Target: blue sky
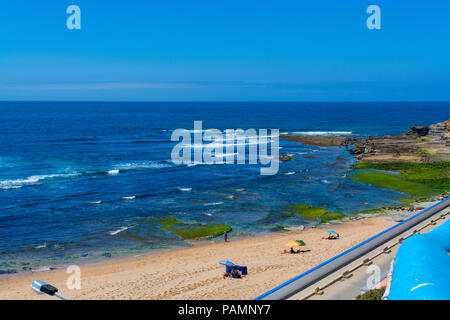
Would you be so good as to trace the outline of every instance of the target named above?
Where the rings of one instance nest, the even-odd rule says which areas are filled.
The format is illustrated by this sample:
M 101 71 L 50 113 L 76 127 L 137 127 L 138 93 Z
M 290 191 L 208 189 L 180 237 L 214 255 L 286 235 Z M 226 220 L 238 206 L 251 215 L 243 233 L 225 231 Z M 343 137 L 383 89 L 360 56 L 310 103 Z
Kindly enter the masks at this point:
M 227 101 L 399 101 L 450 101 L 450 0 L 425 1 L 295 0 L 226 0 L 117 1 L 95 0 L 22 0 L 18 1 L 2 1 L 0 5 L 0 100 L 72 100 Z M 67 30 L 66 25 L 66 9 L 71 3 L 81 7 L 82 30 Z M 366 26 L 366 8 L 373 3 L 381 7 L 382 30 L 368 30 Z

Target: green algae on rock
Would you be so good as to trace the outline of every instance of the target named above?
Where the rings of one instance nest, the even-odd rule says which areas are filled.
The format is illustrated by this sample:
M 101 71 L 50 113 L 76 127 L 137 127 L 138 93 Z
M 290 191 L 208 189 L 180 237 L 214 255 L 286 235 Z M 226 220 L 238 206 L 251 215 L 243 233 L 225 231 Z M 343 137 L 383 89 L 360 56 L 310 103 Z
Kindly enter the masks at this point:
M 344 217 L 344 215 L 340 213 L 328 212 L 326 208 L 316 207 L 312 207 L 308 205 L 302 204 L 295 204 L 288 207 L 286 212 L 285 212 L 288 217 L 294 216 L 298 216 L 307 219 L 312 220 L 321 219 L 319 223 L 324 223 Z
M 340 219 L 344 217 L 344 215 L 340 213 L 331 212 L 327 212 L 324 216 L 322 216 L 320 223 L 326 223 L 331 221 Z
M 160 226 L 161 229 L 165 230 L 170 231 L 177 235 L 185 240 L 195 240 L 208 239 L 216 237 L 221 235 L 225 232 L 231 232 L 232 228 L 228 225 L 212 225 L 200 224 L 196 223 L 190 224 L 184 223 L 172 217 L 168 217 L 166 218 L 162 218 L 156 221 Z
M 404 193 L 416 198 L 427 198 L 433 195 L 439 194 L 443 191 L 450 189 L 450 162 L 445 162 L 423 163 L 406 162 L 388 163 L 371 163 L 369 162 L 359 163 L 354 167 L 354 171 L 350 178 L 351 180 L 372 185 L 373 187 L 389 189 Z M 374 170 L 382 170 L 381 172 Z

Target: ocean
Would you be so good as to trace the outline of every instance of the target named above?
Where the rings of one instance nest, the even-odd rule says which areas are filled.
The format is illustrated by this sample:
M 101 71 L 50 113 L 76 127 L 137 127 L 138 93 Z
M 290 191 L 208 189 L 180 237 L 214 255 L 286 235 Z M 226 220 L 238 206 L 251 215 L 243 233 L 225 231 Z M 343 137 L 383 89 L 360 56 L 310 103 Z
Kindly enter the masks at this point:
M 307 204 L 350 215 L 366 210 L 394 204 L 407 196 L 393 191 L 376 188 L 349 180 L 347 174 L 355 159 L 342 147 L 316 147 L 280 139 L 280 153 L 292 156 L 297 160 L 281 163 L 277 175 L 260 175 L 260 165 L 247 164 L 197 165 L 173 164 L 170 153 L 176 142 L 170 141 L 173 130 L 180 128 L 192 130 L 196 120 L 202 120 L 204 129 L 279 129 L 281 133 L 304 134 L 336 134 L 361 137 L 403 133 L 413 125 L 427 125 L 448 120 L 450 112 L 450 103 L 426 102 L 382 103 L 328 103 L 166 102 L 154 103 L 102 102 L 0 102 L 0 273 L 7 274 L 60 265 L 88 262 L 149 252 L 153 250 L 192 245 L 157 223 L 158 219 L 170 217 L 187 224 L 200 223 L 207 225 L 226 224 L 232 227 L 230 239 L 277 231 L 279 226 L 293 229 L 317 223 L 297 217 L 286 217 L 280 214 L 288 205 Z

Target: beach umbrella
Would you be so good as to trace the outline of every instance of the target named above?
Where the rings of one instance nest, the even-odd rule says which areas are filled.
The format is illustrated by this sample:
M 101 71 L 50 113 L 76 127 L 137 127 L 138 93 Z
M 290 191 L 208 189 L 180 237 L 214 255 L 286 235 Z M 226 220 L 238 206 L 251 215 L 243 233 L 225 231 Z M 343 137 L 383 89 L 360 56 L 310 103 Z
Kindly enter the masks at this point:
M 285 245 L 289 247 L 292 247 L 304 245 L 297 241 L 290 241 L 285 244 Z
M 218 262 L 220 263 L 219 264 L 225 265 L 228 266 L 234 266 L 236 265 L 232 262 L 228 260 L 222 260 Z
M 328 230 L 328 231 L 325 232 L 327 233 L 332 234 L 336 234 L 338 233 L 332 230 Z
M 294 240 L 297 242 L 302 246 L 305 246 L 307 244 L 302 240 Z

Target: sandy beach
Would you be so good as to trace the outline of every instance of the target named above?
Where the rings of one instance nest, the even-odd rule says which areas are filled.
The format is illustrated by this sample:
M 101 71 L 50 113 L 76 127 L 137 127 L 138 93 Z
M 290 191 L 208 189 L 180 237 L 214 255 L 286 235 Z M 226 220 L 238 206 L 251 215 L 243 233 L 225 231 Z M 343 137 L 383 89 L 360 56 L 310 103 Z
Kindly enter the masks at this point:
M 81 290 L 68 290 L 66 284 L 69 275 L 62 269 L 22 275 L 0 280 L 0 299 L 52 299 L 52 297 L 36 294 L 29 288 L 33 280 L 41 279 L 59 288 L 61 293 L 72 299 L 251 299 L 363 241 L 396 223 L 386 215 L 355 219 L 332 226 L 326 225 L 301 231 L 293 231 L 286 233 L 261 236 L 222 243 L 214 243 L 158 253 L 89 265 L 81 266 Z M 249 276 L 240 279 L 222 279 L 225 267 L 218 264 L 218 260 L 228 259 L 240 265 L 248 265 Z M 286 241 L 303 239 L 307 245 L 301 249 L 311 251 L 299 254 L 282 254 Z M 330 228 L 341 234 L 343 239 L 332 241 L 322 239 Z

